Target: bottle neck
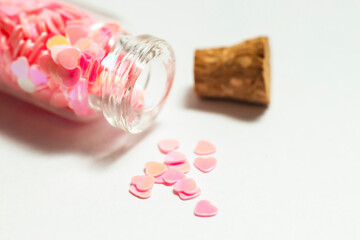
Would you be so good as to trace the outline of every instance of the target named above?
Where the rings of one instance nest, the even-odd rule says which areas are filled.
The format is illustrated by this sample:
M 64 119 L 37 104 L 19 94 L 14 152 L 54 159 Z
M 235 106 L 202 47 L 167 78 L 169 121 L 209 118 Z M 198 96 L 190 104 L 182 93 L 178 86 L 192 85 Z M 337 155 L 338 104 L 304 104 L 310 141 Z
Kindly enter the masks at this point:
M 115 127 L 119 128 L 132 133 L 138 133 L 149 127 L 160 111 L 167 97 L 172 85 L 174 77 L 175 65 L 174 54 L 172 48 L 163 40 L 147 35 L 141 35 L 136 37 L 128 35 L 121 35 L 115 41 L 112 51 L 105 57 L 101 63 L 103 69 L 99 75 L 99 79 L 98 83 L 99 93 L 97 96 L 89 96 L 89 102 L 91 107 L 101 111 L 109 123 Z

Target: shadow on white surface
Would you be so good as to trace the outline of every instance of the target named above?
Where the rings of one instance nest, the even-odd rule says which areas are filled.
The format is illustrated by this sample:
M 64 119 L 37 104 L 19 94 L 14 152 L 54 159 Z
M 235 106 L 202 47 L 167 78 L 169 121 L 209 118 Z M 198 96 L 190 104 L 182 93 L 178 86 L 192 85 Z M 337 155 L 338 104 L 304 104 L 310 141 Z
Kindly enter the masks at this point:
M 229 100 L 215 99 L 217 100 L 211 99 L 203 99 L 197 96 L 192 88 L 190 88 L 187 93 L 185 97 L 184 104 L 186 108 L 203 111 L 216 113 L 229 116 L 230 117 L 245 121 L 255 121 L 263 115 L 267 108 L 266 106 L 258 105 Z
M 120 158 L 123 154 L 134 146 L 154 128 L 154 126 L 148 130 L 140 134 L 135 135 L 124 132 L 109 125 L 103 117 L 87 123 L 81 123 L 73 122 L 55 115 L 30 104 L 0 92 L 0 133 L 12 140 L 38 151 L 48 154 L 54 154 L 73 153 L 88 156 L 96 162 L 100 164 L 109 164 Z

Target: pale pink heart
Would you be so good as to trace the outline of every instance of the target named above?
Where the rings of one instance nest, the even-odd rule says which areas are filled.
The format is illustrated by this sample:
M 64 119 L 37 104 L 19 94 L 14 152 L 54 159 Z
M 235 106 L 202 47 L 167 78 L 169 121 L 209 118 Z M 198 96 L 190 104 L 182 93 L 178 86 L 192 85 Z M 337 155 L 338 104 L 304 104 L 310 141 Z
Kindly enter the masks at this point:
M 50 104 L 54 106 L 59 108 L 63 108 L 67 107 L 68 103 L 68 100 L 67 102 L 66 98 L 62 92 L 56 92 L 54 93 L 53 93 L 50 99 Z
M 19 78 L 26 79 L 28 78 L 29 70 L 29 65 L 27 59 L 24 57 L 19 57 L 16 61 L 12 62 L 11 67 L 12 72 Z
M 166 154 L 164 162 L 166 164 L 177 164 L 184 163 L 186 161 L 186 157 L 183 153 L 176 151 L 172 151 Z
M 133 185 L 131 185 L 129 189 L 129 192 L 135 196 L 142 199 L 146 199 L 150 197 L 152 192 L 151 190 L 146 191 L 144 192 L 138 191 L 138 189 Z
M 31 67 L 30 70 L 30 78 L 32 82 L 33 82 L 35 86 L 43 85 L 43 84 L 47 83 L 47 79 L 45 75 L 39 70 L 35 68 Z
M 179 148 L 180 144 L 181 143 L 177 140 L 171 139 L 163 139 L 165 140 L 161 140 L 158 144 L 158 147 L 161 152 L 166 154 Z
M 71 48 L 66 48 L 58 52 L 56 56 L 56 60 L 60 65 L 69 70 L 71 70 L 77 67 L 78 65 L 81 54 L 80 50 L 78 48 L 70 47 Z
M 145 163 L 145 173 L 154 177 L 160 176 L 164 174 L 167 169 L 166 165 L 162 163 L 153 161 L 152 161 Z
M 58 63 L 57 56 L 59 53 L 60 52 L 68 48 L 72 48 L 71 47 L 70 45 L 56 45 L 52 47 L 50 53 L 51 51 L 51 56 L 53 60 L 57 65 Z
M 186 160 L 184 163 L 179 164 L 167 165 L 168 168 L 172 168 L 177 169 L 181 171 L 186 174 L 187 173 L 190 171 L 190 165 L 189 161 Z
M 136 186 L 134 187 L 136 187 L 138 191 L 143 192 L 150 190 L 153 187 L 154 183 L 154 177 L 149 175 L 137 175 L 139 176 L 134 176 L 131 180 L 131 184 Z
M 81 71 L 79 67 L 76 68 L 71 70 L 66 69 L 61 66 L 59 66 L 56 72 L 62 81 L 64 85 L 65 86 L 71 88 L 69 87 L 73 87 L 79 82 L 80 78 Z
M 198 197 L 201 193 L 201 191 L 199 187 L 196 192 L 193 194 L 189 195 L 182 192 L 179 192 L 178 194 L 181 200 L 188 200 Z
M 176 182 L 185 178 L 186 178 L 185 174 L 182 172 L 176 169 L 172 169 L 170 168 L 164 173 L 163 178 L 164 182 L 168 185 L 172 185 L 176 183 Z
M 194 194 L 198 191 L 198 187 L 194 179 L 190 178 L 184 178 L 186 179 L 179 180 L 179 181 L 175 183 L 173 190 L 178 193 L 181 192 L 186 193 L 184 194 L 190 195 Z
M 194 160 L 194 164 L 196 168 L 205 173 L 207 173 L 213 170 L 215 167 L 217 163 L 217 162 L 216 158 L 212 157 L 198 157 Z
M 213 144 L 208 141 L 204 140 L 200 140 L 197 144 L 195 148 L 194 152 L 199 155 L 206 155 L 211 154 L 216 152 L 216 148 Z
M 196 205 L 194 212 L 195 215 L 201 217 L 208 217 L 215 216 L 218 212 L 218 211 L 217 207 L 213 206 L 209 201 L 205 200 L 200 200 Z
M 80 25 L 71 25 L 67 27 L 65 31 L 67 35 L 70 40 L 71 44 L 76 44 L 78 41 L 79 40 L 88 36 L 88 28 L 84 26 Z

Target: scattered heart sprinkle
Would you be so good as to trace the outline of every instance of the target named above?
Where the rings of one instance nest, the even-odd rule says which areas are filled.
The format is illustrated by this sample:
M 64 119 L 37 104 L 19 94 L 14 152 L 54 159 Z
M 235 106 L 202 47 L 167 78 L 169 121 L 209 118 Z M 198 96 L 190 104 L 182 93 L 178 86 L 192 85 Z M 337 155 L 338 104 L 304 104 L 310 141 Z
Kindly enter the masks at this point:
M 197 144 L 195 148 L 194 152 L 199 155 L 208 155 L 216 152 L 216 147 L 210 142 L 206 140 L 200 140 Z
M 194 161 L 194 166 L 201 171 L 205 173 L 207 173 L 211 171 L 215 168 L 217 162 L 216 158 L 212 157 L 197 157 Z
M 158 147 L 161 152 L 166 154 L 179 148 L 180 144 L 178 140 L 170 139 L 164 139 L 166 140 L 162 140 L 158 143 Z
M 171 151 L 173 152 L 169 152 L 165 157 L 165 159 L 164 163 L 167 164 L 180 164 L 185 162 L 186 161 L 186 157 L 183 153 L 176 151 Z
M 165 164 L 153 161 L 152 161 L 145 163 L 145 173 L 148 175 L 152 175 L 150 176 L 157 177 L 163 175 L 167 169 L 166 165 Z
M 196 205 L 194 212 L 195 215 L 199 217 L 211 217 L 216 215 L 218 211 L 217 207 L 216 207 L 213 205 L 207 200 L 200 200 Z

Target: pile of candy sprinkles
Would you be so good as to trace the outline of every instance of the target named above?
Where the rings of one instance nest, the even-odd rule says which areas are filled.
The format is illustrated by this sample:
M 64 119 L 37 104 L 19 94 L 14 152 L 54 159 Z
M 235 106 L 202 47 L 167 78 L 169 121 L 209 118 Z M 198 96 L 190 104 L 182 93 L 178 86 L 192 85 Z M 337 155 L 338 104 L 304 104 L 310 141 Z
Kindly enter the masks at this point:
M 158 143 L 159 150 L 165 155 L 163 162 L 150 161 L 145 164 L 144 175 L 139 175 L 132 177 L 129 192 L 138 198 L 145 199 L 150 198 L 154 184 L 162 184 L 173 187 L 173 192 L 178 195 L 181 200 L 188 200 L 196 198 L 201 194 L 201 190 L 197 185 L 196 181 L 192 178 L 187 178 L 186 175 L 190 170 L 190 163 L 185 155 L 177 150 L 179 148 L 180 144 L 178 140 L 170 139 L 165 139 Z M 211 217 L 217 215 L 218 209 L 207 200 L 201 200 L 196 204 L 194 212 L 195 215 L 201 217 Z M 207 173 L 213 170 L 217 163 L 216 158 L 209 156 L 208 157 L 200 156 L 195 159 L 193 163 L 196 168 L 202 172 Z M 194 152 L 198 155 L 209 155 L 216 152 L 216 148 L 210 141 L 202 140 L 197 143 Z

